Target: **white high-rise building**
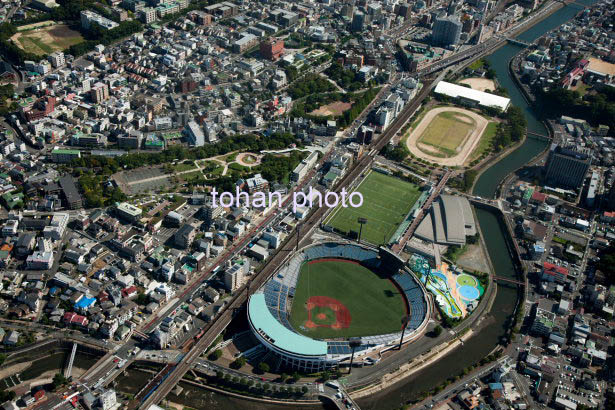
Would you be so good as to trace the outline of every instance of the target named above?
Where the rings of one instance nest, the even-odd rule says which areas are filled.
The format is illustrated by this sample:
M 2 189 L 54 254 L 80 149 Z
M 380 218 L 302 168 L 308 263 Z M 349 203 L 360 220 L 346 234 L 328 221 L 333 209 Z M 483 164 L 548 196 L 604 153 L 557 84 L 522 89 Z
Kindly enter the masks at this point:
M 103 410 L 109 410 L 115 407 L 117 403 L 116 393 L 115 390 L 107 390 L 101 394 L 100 397 L 101 406 Z
M 244 278 L 247 273 L 249 269 L 249 265 L 248 260 L 243 260 L 245 261 L 235 263 L 229 268 L 225 271 L 224 278 L 225 285 L 228 290 L 232 292 L 239 288 L 243 284 Z
M 459 44 L 462 28 L 462 24 L 458 15 L 452 15 L 450 16 L 444 16 L 436 18 L 433 26 L 432 37 L 432 41 L 433 45 L 438 46 L 445 47 Z
M 53 67 L 56 68 L 61 67 L 65 65 L 65 58 L 64 53 L 60 51 L 53 52 L 55 53 L 50 54 L 48 58 Z

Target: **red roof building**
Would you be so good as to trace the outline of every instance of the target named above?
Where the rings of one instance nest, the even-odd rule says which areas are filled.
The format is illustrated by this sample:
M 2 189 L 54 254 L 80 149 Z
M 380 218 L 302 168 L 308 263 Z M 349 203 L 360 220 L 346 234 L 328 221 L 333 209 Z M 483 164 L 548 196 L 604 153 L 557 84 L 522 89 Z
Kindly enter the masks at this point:
M 132 285 L 132 286 L 127 287 L 122 290 L 122 296 L 125 298 L 131 298 L 137 295 L 137 290 L 136 286 Z
M 531 198 L 531 202 L 539 203 L 543 203 L 546 201 L 547 197 L 547 195 L 543 193 L 535 191 L 534 191 Z
M 544 262 L 543 265 L 542 279 L 548 281 L 553 281 L 563 283 L 567 277 L 569 273 L 568 269 L 548 262 Z
M 85 316 L 79 315 L 73 312 L 66 312 L 64 315 L 63 319 L 66 325 L 77 325 L 83 327 L 87 327 L 89 322 L 87 318 Z
M 281 57 L 284 52 L 284 41 L 282 40 L 268 39 L 260 43 L 260 52 L 263 57 L 272 61 L 276 61 Z

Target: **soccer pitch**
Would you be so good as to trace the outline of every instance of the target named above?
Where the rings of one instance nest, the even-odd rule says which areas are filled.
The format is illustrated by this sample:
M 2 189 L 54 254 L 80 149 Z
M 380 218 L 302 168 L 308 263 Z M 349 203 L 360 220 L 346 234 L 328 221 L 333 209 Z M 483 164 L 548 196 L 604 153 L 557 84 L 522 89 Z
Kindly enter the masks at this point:
M 386 334 L 400 331 L 402 317 L 407 314 L 405 300 L 390 279 L 382 278 L 367 268 L 355 262 L 339 260 L 324 260 L 304 263 L 301 268 L 292 305 L 289 321 L 291 325 L 297 332 L 313 338 L 321 339 Z M 324 297 L 335 299 L 341 307 L 345 307 L 350 317 L 348 327 L 336 328 L 332 325 L 336 311 L 327 307 L 313 308 L 311 319 L 318 326 L 309 328 L 305 326 L 308 320 L 308 309 L 307 302 L 310 297 Z
M 324 223 L 342 232 L 347 233 L 352 230 L 359 233 L 358 217 L 364 217 L 369 221 L 363 226 L 361 239 L 374 244 L 380 244 L 387 243 L 391 238 L 412 207 L 420 196 L 420 192 L 418 186 L 400 179 L 377 172 L 371 172 L 361 183 L 356 190 L 363 195 L 363 203 L 361 207 L 355 208 L 348 207 L 344 208 L 339 206 Z

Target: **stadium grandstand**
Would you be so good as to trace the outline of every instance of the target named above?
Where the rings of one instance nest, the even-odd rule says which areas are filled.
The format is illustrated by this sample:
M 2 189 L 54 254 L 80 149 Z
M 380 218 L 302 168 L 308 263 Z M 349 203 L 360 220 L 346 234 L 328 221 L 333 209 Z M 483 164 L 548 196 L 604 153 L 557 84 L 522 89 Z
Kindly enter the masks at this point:
M 292 300 L 303 264 L 321 259 L 325 260 L 333 258 L 353 261 L 371 269 L 379 269 L 381 262 L 378 249 L 356 244 L 327 242 L 309 246 L 295 253 L 263 286 L 250 296 L 248 303 L 248 318 L 251 330 L 255 336 L 278 360 L 278 367 L 292 368 L 307 373 L 312 373 L 336 366 L 350 358 L 352 350 L 348 339 L 320 340 L 303 335 L 294 330 L 289 321 Z M 404 336 L 404 343 L 416 340 L 424 333 L 431 311 L 424 287 L 410 272 L 402 269 L 393 274 L 391 278 L 403 295 L 410 317 Z M 401 330 L 394 333 L 360 337 L 360 346 L 355 349 L 355 358 L 360 360 L 362 356 L 387 349 L 399 343 Z

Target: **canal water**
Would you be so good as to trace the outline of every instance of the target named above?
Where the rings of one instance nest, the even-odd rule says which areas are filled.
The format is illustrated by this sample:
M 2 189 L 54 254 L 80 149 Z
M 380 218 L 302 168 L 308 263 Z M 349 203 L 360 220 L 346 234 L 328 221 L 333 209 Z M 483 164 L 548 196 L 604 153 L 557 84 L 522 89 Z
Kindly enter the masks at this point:
M 62 372 L 70 355 L 70 351 L 64 350 L 65 351 L 54 352 L 48 356 L 32 361 L 31 366 L 19 373 L 19 379 L 22 381 L 26 381 L 38 378 L 46 372 L 52 372 L 51 377 L 56 373 Z M 75 356 L 73 364 L 73 368 L 82 369 L 87 369 L 93 366 L 100 357 L 94 355 L 88 354 L 78 351 Z
M 513 312 L 517 298 L 517 289 L 505 286 L 499 286 L 497 295 L 490 313 L 483 322 L 475 335 L 462 346 L 437 363 L 383 392 L 358 401 L 362 409 L 390 409 L 399 407 L 404 403 L 417 397 L 419 393 L 430 389 L 452 375 L 458 374 L 465 368 L 477 362 L 494 349 L 505 332 L 508 321 Z M 519 148 L 484 172 L 476 183 L 474 194 L 489 198 L 494 196 L 499 182 L 508 174 L 526 163 L 546 148 L 546 142 L 529 138 Z M 497 215 L 481 209 L 475 209 L 487 247 L 490 259 L 498 276 L 515 277 L 516 273 L 506 245 L 505 229 Z M 529 131 L 544 134 L 548 133 L 545 127 L 540 121 L 538 113 L 534 112 L 516 86 L 508 71 L 508 61 L 520 51 L 520 47 L 509 44 L 499 49 L 488 57 L 502 87 L 506 88 L 513 104 L 522 108 L 526 116 Z M 574 4 L 562 8 L 518 37 L 523 40 L 531 42 L 547 32 L 571 19 L 582 9 Z M 253 402 L 232 399 L 218 394 L 190 391 L 213 408 L 222 409 L 249 408 L 255 406 Z M 576 1 L 589 5 L 594 2 L 584 0 Z M 270 407 L 265 407 L 278 410 L 280 406 Z

